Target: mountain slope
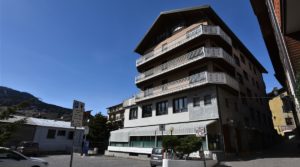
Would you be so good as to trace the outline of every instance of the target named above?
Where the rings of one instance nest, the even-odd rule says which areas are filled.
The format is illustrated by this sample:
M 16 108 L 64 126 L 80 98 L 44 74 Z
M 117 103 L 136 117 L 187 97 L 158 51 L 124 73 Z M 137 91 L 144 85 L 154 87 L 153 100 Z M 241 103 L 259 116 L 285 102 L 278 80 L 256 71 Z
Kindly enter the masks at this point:
M 1 86 L 0 87 L 0 107 L 9 106 L 13 106 L 21 103 L 28 100 L 29 106 L 23 110 L 19 111 L 18 112 L 19 115 L 23 115 L 35 117 L 51 119 L 55 119 L 70 120 L 71 118 L 72 111 L 73 110 L 62 107 L 51 104 L 46 103 L 41 101 L 36 97 L 26 92 L 22 92 L 9 88 Z

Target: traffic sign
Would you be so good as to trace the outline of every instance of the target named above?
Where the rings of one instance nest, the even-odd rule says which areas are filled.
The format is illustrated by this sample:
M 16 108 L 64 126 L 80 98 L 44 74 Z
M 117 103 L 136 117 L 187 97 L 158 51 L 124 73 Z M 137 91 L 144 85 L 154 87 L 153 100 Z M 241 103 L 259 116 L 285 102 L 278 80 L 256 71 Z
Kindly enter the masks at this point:
M 73 110 L 72 117 L 71 126 L 76 127 L 81 127 L 82 125 L 83 119 L 84 107 L 84 103 L 79 101 L 74 100 L 73 105 Z
M 204 127 L 199 127 L 195 129 L 196 135 L 198 137 L 204 137 L 206 134 L 206 128 Z

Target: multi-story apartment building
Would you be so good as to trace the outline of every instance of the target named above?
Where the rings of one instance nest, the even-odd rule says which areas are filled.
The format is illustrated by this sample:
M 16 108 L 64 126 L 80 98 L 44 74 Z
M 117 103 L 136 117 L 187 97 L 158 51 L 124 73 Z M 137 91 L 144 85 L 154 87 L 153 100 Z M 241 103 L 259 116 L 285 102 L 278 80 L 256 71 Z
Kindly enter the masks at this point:
M 294 118 L 292 111 L 293 110 L 293 106 L 289 100 L 288 99 L 287 92 L 282 88 L 278 90 L 276 90 L 276 89 L 271 92 L 268 94 L 269 100 L 269 105 L 272 113 L 272 117 L 274 128 L 277 132 L 279 134 L 283 136 L 287 135 L 293 135 L 293 131 L 296 127 L 295 121 Z
M 300 76 L 300 25 L 299 16 L 300 12 L 299 10 L 300 4 L 300 0 L 251 0 L 251 3 L 255 14 L 256 14 L 270 58 L 274 67 L 275 72 L 275 76 L 280 83 L 287 91 L 289 99 L 295 107 L 295 108 L 292 112 L 294 116 L 296 125 L 299 130 L 300 135 L 300 124 L 298 116 L 300 112 L 299 99 L 296 98 L 296 85 L 297 75 Z
M 175 10 L 161 13 L 135 50 L 141 56 L 136 62 L 136 66 L 139 73 L 135 80 L 137 87 L 141 90 L 134 98 L 124 101 L 125 114 L 124 129 L 111 132 L 110 143 L 107 154 L 121 155 L 126 154 L 134 155 L 151 154 L 151 147 L 161 147 L 162 135 L 171 135 L 182 136 L 199 134 L 203 136 L 203 144 L 206 154 L 216 151 L 239 152 L 255 149 L 270 142 L 271 138 L 272 124 L 271 115 L 267 102 L 263 99 L 266 95 L 262 73 L 266 73 L 265 69 L 220 18 L 211 7 L 206 6 Z
M 125 112 L 123 105 L 123 103 L 122 103 L 115 105 L 107 108 L 108 120 L 116 124 L 119 128 L 123 128 L 124 126 L 124 110 Z

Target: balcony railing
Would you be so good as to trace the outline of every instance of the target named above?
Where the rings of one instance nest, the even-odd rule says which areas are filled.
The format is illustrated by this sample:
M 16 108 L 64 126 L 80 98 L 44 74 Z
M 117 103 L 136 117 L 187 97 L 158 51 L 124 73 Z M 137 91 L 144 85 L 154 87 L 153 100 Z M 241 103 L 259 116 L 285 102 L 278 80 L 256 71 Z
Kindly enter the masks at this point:
M 232 45 L 232 43 L 231 39 L 219 26 L 203 25 L 199 25 L 199 26 L 183 35 L 175 40 L 171 42 L 146 54 L 139 58 L 136 62 L 136 66 L 138 66 L 145 63 L 146 62 L 159 56 L 164 53 L 189 41 L 195 38 L 204 34 L 217 35 L 221 36 L 225 41 L 231 45 Z
M 180 91 L 185 90 L 196 87 L 201 86 L 208 83 L 217 84 L 225 84 L 231 87 L 236 90 L 239 90 L 239 85 L 237 81 L 225 73 L 201 72 L 202 73 L 195 74 L 188 77 L 177 80 L 166 84 L 142 91 L 136 95 L 136 102 L 137 102 L 149 99 L 160 96 L 169 94 Z
M 197 49 L 165 63 L 140 74 L 135 78 L 135 82 L 138 83 L 148 79 L 159 75 L 167 72 L 185 65 L 199 60 L 205 57 L 217 58 L 221 58 L 233 65 L 234 65 L 234 59 L 226 52 L 221 48 L 214 47 L 209 48 L 205 47 L 202 47 Z

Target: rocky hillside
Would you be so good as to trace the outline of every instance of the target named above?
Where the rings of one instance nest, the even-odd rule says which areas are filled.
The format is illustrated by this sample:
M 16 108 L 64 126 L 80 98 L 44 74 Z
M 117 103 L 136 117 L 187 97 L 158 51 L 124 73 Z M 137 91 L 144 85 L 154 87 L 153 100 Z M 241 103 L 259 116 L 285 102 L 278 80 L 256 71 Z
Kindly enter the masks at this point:
M 22 115 L 36 117 L 50 119 L 60 119 L 69 121 L 71 118 L 72 110 L 70 109 L 43 102 L 36 97 L 26 92 L 22 92 L 9 88 L 1 86 L 0 87 L 0 107 L 4 107 L 17 105 L 25 101 L 29 103 L 28 107 L 27 107 L 23 110 L 18 111 L 18 115 Z

